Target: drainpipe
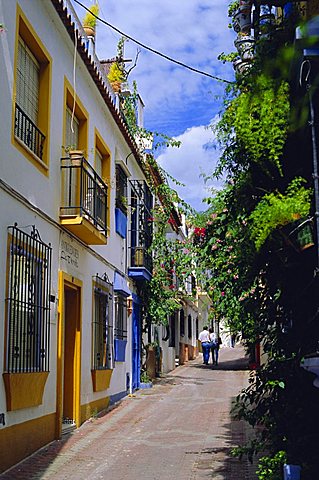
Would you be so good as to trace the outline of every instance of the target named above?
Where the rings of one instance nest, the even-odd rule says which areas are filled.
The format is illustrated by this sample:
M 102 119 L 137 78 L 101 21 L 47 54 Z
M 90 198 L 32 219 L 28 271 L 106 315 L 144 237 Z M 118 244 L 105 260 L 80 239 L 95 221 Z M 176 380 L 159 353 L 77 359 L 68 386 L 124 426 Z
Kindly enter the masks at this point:
M 318 159 L 317 136 L 315 120 L 315 111 L 313 99 L 313 91 L 310 79 L 311 69 L 311 63 L 309 59 L 305 59 L 302 63 L 300 70 L 300 86 L 302 86 L 303 81 L 302 77 L 304 73 L 305 75 L 304 81 L 309 100 L 309 109 L 310 117 L 309 124 L 311 128 L 312 149 L 313 165 L 313 172 L 312 174 L 314 186 L 315 214 L 314 213 L 315 220 L 316 238 L 317 242 L 316 246 L 317 250 L 317 264 L 315 270 L 315 276 L 319 274 L 319 187 L 318 164 Z

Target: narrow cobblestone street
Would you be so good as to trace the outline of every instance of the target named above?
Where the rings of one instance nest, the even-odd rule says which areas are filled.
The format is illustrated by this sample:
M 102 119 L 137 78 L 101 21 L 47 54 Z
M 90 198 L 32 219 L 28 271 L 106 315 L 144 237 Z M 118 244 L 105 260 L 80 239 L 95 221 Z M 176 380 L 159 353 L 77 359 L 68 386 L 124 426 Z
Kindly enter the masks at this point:
M 123 400 L 104 416 L 87 422 L 69 436 L 52 443 L 4 474 L 0 475 L 1 480 L 28 479 L 41 479 L 60 480 L 64 479 L 149 480 L 195 480 L 205 478 L 212 478 L 216 480 L 251 480 L 255 479 L 252 469 L 246 461 L 240 461 L 229 456 L 229 448 L 244 441 L 246 434 L 243 422 L 231 421 L 230 410 L 232 400 L 247 382 L 248 374 L 242 348 L 237 347 L 233 349 L 223 347 L 220 352 L 220 365 L 216 367 L 202 365 L 201 354 L 197 359 L 177 368 L 172 372 L 159 380 L 151 389 L 141 390 L 134 395 Z

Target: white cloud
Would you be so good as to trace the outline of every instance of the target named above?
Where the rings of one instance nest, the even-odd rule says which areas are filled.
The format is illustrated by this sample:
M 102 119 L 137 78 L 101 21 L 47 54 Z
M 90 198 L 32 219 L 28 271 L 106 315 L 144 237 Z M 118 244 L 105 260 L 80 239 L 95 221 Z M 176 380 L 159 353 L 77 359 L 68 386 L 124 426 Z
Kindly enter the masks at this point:
M 205 150 L 204 145 L 212 139 L 213 133 L 204 127 L 221 110 L 221 101 L 216 95 L 222 96 L 224 84 L 182 68 L 142 48 L 137 65 L 130 75 L 130 80 L 136 80 L 139 92 L 145 104 L 145 128 L 178 137 L 184 143 L 178 151 L 170 149 L 160 156 L 160 163 L 177 179 L 187 184 L 181 191 L 181 196 L 198 209 L 206 208 L 200 201 L 206 194 L 204 182 L 200 176 L 201 172 L 208 173 L 213 170 L 219 151 Z M 219 77 L 229 80 L 233 80 L 233 70 L 231 65 L 224 65 L 216 59 L 220 53 L 233 51 L 234 32 L 228 28 L 227 3 L 223 0 L 189 0 L 182 2 L 171 0 L 152 2 L 148 0 L 99 0 L 101 10 L 100 16 L 114 26 L 152 48 L 193 67 Z M 100 59 L 110 58 L 116 55 L 116 48 L 120 35 L 100 22 L 97 26 L 96 50 Z M 138 46 L 130 40 L 125 46 L 125 57 L 134 60 Z M 75 4 L 79 16 L 83 19 L 84 13 L 82 8 Z M 81 0 L 88 6 L 96 0 Z
M 205 148 L 205 145 L 214 141 L 214 135 L 211 129 L 203 126 L 189 128 L 175 139 L 182 141 L 180 149 L 170 148 L 158 157 L 159 164 L 175 178 L 184 184 L 186 187 L 172 186 L 178 191 L 180 196 L 197 210 L 206 210 L 207 204 L 202 202 L 203 198 L 208 196 L 210 187 L 221 188 L 222 182 L 212 179 L 205 182 L 202 174 L 207 175 L 211 174 L 215 168 L 220 153 L 218 149 L 209 148 Z
M 143 43 L 159 51 L 184 63 L 214 75 L 232 80 L 232 68 L 221 64 L 217 59 L 220 52 L 233 50 L 234 33 L 227 28 L 229 20 L 227 16 L 227 2 L 223 0 L 188 0 L 182 3 L 170 0 L 162 0 L 158 3 L 147 0 L 99 0 L 101 10 L 100 16 L 114 26 Z M 187 102 L 197 101 L 201 98 L 206 99 L 208 92 L 221 93 L 221 86 L 216 81 L 192 72 L 176 65 L 142 48 L 137 67 L 131 72 L 131 79 L 137 80 L 140 93 L 146 105 L 146 117 L 152 122 L 159 112 L 161 118 L 173 116 L 175 112 L 185 115 L 185 111 L 182 107 Z M 119 35 L 107 26 L 99 23 L 97 27 L 96 50 L 100 58 L 109 58 L 116 55 L 116 48 Z M 126 58 L 134 59 L 138 46 L 131 41 L 125 44 Z M 208 121 L 216 112 L 207 112 L 202 124 Z M 83 9 L 76 5 L 79 16 L 83 18 Z M 89 7 L 93 0 L 81 0 Z

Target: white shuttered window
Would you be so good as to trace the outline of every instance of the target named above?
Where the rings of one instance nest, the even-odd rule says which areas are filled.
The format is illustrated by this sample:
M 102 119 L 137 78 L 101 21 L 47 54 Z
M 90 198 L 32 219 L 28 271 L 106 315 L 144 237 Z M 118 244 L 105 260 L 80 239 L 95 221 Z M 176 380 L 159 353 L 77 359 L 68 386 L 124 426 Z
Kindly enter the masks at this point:
M 17 78 L 16 93 L 16 102 L 23 111 L 32 121 L 36 126 L 38 122 L 39 91 L 39 82 L 40 68 L 39 64 L 23 40 L 19 36 L 18 51 Z

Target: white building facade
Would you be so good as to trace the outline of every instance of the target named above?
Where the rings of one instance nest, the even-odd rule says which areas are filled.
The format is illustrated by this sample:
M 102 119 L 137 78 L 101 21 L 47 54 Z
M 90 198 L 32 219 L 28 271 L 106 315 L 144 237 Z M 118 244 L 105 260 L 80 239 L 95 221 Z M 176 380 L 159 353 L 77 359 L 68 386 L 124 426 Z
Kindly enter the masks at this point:
M 0 340 L 1 344 L 0 369 L 3 374 L 0 384 L 0 464 L 2 471 L 71 428 L 77 427 L 87 419 L 122 397 L 139 384 L 139 360 L 141 311 L 139 294 L 150 277 L 147 249 L 149 245 L 140 234 L 141 220 L 152 206 L 152 198 L 147 185 L 141 157 L 115 105 L 114 95 L 96 60 L 88 55 L 81 28 L 75 31 L 72 19 L 61 0 L 38 0 L 4 1 L 0 0 L 0 23 L 5 27 L 0 35 L 0 69 L 3 74 L 0 103 L 3 121 L 0 131 L 0 200 L 1 204 L 0 237 L 2 252 L 0 263 Z

